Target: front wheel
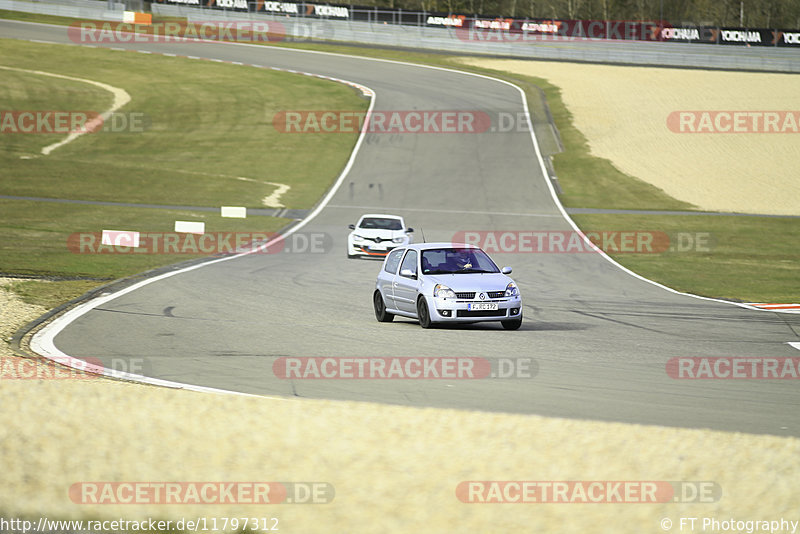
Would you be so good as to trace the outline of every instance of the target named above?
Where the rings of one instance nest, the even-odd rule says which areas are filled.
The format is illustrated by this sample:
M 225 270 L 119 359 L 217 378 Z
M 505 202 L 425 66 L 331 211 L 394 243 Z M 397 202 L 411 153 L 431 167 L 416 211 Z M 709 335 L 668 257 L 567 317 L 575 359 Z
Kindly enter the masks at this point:
M 420 297 L 417 302 L 417 312 L 419 323 L 421 327 L 427 329 L 432 327 L 432 321 L 431 321 L 428 307 L 424 297 Z
M 394 315 L 386 311 L 386 307 L 381 294 L 379 290 L 376 290 L 373 297 L 374 310 L 376 318 L 379 322 L 392 322 L 394 318 Z
M 516 330 L 520 328 L 522 324 L 522 316 L 517 319 L 509 320 L 502 321 L 502 325 L 504 329 L 509 330 Z

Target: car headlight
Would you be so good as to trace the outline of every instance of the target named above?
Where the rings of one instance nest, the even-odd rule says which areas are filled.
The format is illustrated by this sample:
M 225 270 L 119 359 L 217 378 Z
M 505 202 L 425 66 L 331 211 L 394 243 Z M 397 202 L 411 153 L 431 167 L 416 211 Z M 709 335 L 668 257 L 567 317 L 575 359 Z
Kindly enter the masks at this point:
M 356 234 L 354 234 L 353 237 L 353 241 L 359 243 L 363 241 L 363 238 L 360 236 Z
M 456 296 L 455 292 L 447 286 L 441 284 L 437 284 L 434 288 L 433 293 L 435 297 L 444 298 L 455 298 Z
M 402 237 L 396 237 L 391 240 L 395 243 L 403 243 L 405 239 L 405 238 L 401 236 Z
M 515 283 L 511 282 L 507 285 L 504 296 L 507 297 L 519 296 L 519 291 Z

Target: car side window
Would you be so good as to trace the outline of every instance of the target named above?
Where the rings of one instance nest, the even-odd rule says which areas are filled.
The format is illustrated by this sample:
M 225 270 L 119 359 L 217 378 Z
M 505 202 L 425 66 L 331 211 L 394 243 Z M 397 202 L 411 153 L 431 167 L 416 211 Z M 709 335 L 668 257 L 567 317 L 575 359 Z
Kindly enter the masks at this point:
M 396 274 L 399 263 L 403 253 L 405 249 L 396 249 L 388 254 L 385 264 L 384 270 L 391 274 Z
M 406 255 L 401 265 L 400 269 L 401 273 L 404 269 L 410 269 L 415 276 L 417 273 L 417 252 L 414 250 L 410 250 Z

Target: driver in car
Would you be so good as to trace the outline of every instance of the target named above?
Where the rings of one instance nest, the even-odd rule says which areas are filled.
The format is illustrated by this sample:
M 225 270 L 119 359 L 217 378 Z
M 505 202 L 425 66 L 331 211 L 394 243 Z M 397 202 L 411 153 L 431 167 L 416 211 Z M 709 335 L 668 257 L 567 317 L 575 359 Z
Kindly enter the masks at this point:
M 463 250 L 457 250 L 449 259 L 448 264 L 452 265 L 456 270 L 463 270 L 472 268 L 472 254 L 467 250 L 461 249 Z

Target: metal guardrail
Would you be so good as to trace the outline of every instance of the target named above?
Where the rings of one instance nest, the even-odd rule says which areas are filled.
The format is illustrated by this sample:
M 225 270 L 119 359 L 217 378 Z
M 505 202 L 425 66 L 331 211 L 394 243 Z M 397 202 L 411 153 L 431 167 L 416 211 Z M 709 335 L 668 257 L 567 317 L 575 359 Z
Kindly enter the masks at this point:
M 301 13 L 293 16 L 203 8 L 193 6 L 152 3 L 152 12 L 157 15 L 184 17 L 193 22 L 214 21 L 267 21 L 279 26 L 286 40 L 313 40 L 351 42 L 396 47 L 423 49 L 468 54 L 551 60 L 656 66 L 702 68 L 800 73 L 800 55 L 793 49 L 774 47 L 750 47 L 683 43 L 611 40 L 546 36 L 530 40 L 484 41 L 461 30 L 423 25 L 424 14 L 404 12 L 402 22 L 397 18 L 396 11 L 368 10 L 370 20 L 338 20 L 317 17 L 307 18 Z M 87 19 L 120 20 L 123 9 L 139 9 L 142 0 L 128 0 L 111 4 L 113 9 L 103 0 L 50 0 L 43 2 L 24 0 L 0 0 L 0 9 Z
M 154 4 L 152 8 L 154 14 L 187 18 L 191 22 L 218 21 L 267 21 L 275 24 L 286 40 L 325 40 L 452 52 L 456 53 L 552 60 L 655 66 L 784 72 L 800 73 L 800 57 L 796 50 L 773 47 L 746 47 L 720 46 L 703 44 L 559 38 L 550 36 L 535 40 L 498 42 L 465 39 L 463 32 L 450 28 L 355 21 L 281 16 L 277 15 L 205 9 L 180 5 Z
M 122 14 L 126 8 L 125 4 L 117 2 L 111 4 L 112 10 L 107 2 L 95 0 L 50 0 L 43 2 L 20 0 L 0 0 L 0 9 L 21 12 L 59 16 L 82 19 L 113 20 L 122 20 Z

